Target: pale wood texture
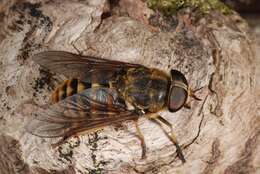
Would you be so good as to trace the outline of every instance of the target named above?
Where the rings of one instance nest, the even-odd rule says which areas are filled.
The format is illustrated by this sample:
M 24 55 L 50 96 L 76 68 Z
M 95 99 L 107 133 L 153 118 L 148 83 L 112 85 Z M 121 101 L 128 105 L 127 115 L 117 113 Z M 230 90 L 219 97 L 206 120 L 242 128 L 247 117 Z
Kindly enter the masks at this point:
M 106 0 L 90 0 L 86 1 L 74 0 L 41 0 L 5 0 L 0 3 L 0 135 L 0 173 L 112 173 L 206 173 L 260 173 L 260 149 L 259 142 L 260 126 L 259 59 L 255 55 L 255 50 L 259 52 L 248 32 L 248 27 L 245 21 L 236 14 L 225 16 L 215 12 L 204 17 L 188 10 L 179 11 L 177 16 L 167 18 L 148 9 L 143 1 L 123 0 L 118 3 L 109 4 Z M 177 69 L 185 74 L 192 88 L 196 89 L 202 87 L 198 94 L 202 101 L 191 101 L 191 110 L 183 109 L 174 114 L 164 111 L 160 113 L 174 125 L 174 129 L 184 152 L 187 161 L 184 165 L 176 156 L 175 148 L 159 127 L 144 118 L 139 119 L 139 124 L 145 137 L 147 148 L 147 158 L 142 161 L 140 143 L 135 134 L 134 124 L 130 122 L 124 124 L 123 128 L 106 127 L 103 131 L 82 136 L 78 139 L 73 139 L 56 149 L 52 149 L 50 145 L 54 140 L 39 138 L 26 133 L 24 128 L 36 106 L 46 104 L 54 87 L 66 77 L 59 75 L 54 75 L 43 70 L 31 60 L 31 55 L 44 50 L 63 50 L 77 53 L 75 47 L 85 55 L 93 55 L 116 60 L 138 63 L 151 67 L 158 68 L 167 72 L 172 68 Z

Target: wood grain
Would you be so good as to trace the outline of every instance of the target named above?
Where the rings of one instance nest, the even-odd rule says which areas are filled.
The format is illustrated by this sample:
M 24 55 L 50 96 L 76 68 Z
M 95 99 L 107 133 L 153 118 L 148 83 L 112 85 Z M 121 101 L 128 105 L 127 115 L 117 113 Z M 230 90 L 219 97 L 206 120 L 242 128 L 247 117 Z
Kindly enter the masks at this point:
M 119 4 L 115 3 L 111 4 L 104 0 L 91 0 L 87 1 L 73 0 L 40 1 L 36 0 L 5 0 L 0 3 L 0 98 L 0 173 L 134 173 L 259 173 L 260 156 L 259 139 L 260 126 L 259 83 L 259 60 L 255 54 L 256 46 L 245 21 L 237 14 L 225 16 L 217 12 L 202 16 L 188 9 L 179 11 L 177 15 L 166 17 L 159 13 L 151 11 L 145 7 L 143 2 L 123 1 Z M 58 139 L 41 139 L 26 133 L 24 128 L 37 106 L 48 103 L 52 89 L 67 77 L 51 73 L 40 67 L 31 60 L 31 55 L 45 50 L 61 50 L 128 62 L 141 64 L 168 72 L 172 69 L 180 70 L 187 78 L 192 88 L 197 89 L 202 87 L 198 94 L 202 101 L 191 101 L 191 110 L 183 109 L 173 114 L 162 110 L 161 115 L 172 123 L 176 134 L 182 147 L 187 161 L 184 165 L 176 156 L 175 148 L 159 127 L 144 118 L 140 119 L 139 123 L 147 144 L 147 158 L 142 161 L 140 143 L 135 134 L 134 124 L 130 122 L 125 123 L 122 127 L 107 127 L 103 130 L 73 139 L 53 150 L 50 145 Z M 132 13 L 136 4 L 139 11 L 136 15 Z

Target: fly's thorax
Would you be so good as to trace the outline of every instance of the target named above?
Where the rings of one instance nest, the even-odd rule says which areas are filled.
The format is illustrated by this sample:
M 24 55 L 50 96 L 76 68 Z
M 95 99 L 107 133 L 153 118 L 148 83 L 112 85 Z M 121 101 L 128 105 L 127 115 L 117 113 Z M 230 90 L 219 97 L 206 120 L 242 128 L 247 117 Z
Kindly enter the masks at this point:
M 149 112 L 156 112 L 160 110 L 164 107 L 166 103 L 169 80 L 169 77 L 164 73 L 156 69 L 150 69 L 143 67 L 139 68 L 133 68 L 128 71 L 124 77 L 124 86 L 123 95 L 126 100 L 134 106 L 140 109 L 145 110 Z

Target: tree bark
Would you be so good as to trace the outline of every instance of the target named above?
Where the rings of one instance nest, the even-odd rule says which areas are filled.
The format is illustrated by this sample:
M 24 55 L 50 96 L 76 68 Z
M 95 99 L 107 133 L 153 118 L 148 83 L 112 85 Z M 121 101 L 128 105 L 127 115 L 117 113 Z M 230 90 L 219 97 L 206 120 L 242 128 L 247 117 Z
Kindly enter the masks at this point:
M 217 11 L 208 14 L 202 15 L 189 8 L 183 9 L 170 16 L 165 16 L 161 13 L 148 8 L 145 2 L 130 0 L 111 1 L 101 0 L 58 0 L 54 1 L 46 0 L 5 0 L 0 2 L 0 97 L 1 101 L 0 106 L 0 173 L 112 173 L 227 173 L 259 173 L 260 155 L 259 137 L 260 133 L 260 111 L 259 58 L 255 55 L 259 48 L 250 34 L 246 22 L 236 13 L 224 15 Z M 183 149 L 187 162 L 183 164 L 176 156 L 175 147 L 164 134 L 161 128 L 144 118 L 139 119 L 139 124 L 144 135 L 147 146 L 147 159 L 141 159 L 141 148 L 139 140 L 136 136 L 134 124 L 130 122 L 125 122 L 121 128 L 110 126 L 106 127 L 101 131 L 82 136 L 78 139 L 74 138 L 54 150 L 50 145 L 58 139 L 47 139 L 36 137 L 26 132 L 24 127 L 28 122 L 35 107 L 48 103 L 51 92 L 66 77 L 44 70 L 31 60 L 31 55 L 46 50 L 60 50 L 134 63 L 138 63 L 146 66 L 160 69 L 168 73 L 172 69 L 177 69 L 184 73 L 193 89 L 203 88 L 197 92 L 202 101 L 191 101 L 191 109 L 183 109 L 173 114 L 163 110 L 160 114 L 174 125 L 174 130 Z

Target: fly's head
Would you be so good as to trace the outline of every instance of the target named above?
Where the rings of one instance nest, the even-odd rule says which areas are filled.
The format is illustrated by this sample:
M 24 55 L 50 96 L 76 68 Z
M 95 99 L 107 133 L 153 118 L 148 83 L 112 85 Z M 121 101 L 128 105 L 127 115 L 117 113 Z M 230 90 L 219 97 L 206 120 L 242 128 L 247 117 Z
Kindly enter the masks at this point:
M 183 74 L 179 71 L 175 70 L 171 70 L 171 81 L 168 98 L 168 110 L 171 112 L 175 112 L 182 108 L 187 102 L 188 96 L 189 96 L 197 100 L 201 100 L 200 99 L 196 97 L 194 93 L 189 87 L 187 80 Z

